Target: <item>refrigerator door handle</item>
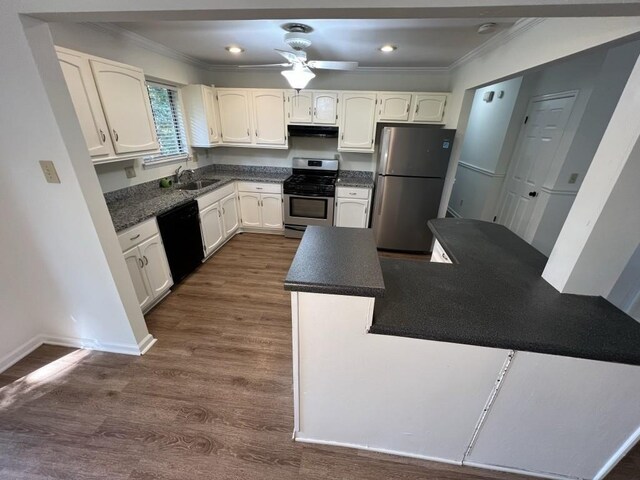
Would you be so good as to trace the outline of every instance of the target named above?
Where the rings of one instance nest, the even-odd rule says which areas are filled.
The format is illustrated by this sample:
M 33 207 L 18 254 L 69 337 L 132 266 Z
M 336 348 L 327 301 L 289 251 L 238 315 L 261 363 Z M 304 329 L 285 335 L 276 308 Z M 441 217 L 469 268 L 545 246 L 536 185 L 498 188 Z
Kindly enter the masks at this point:
M 380 153 L 380 163 L 378 171 L 381 174 L 385 174 L 388 160 L 390 144 L 389 139 L 391 132 L 388 127 L 385 127 L 382 132 L 381 144 Z
M 382 203 L 384 191 L 384 185 L 385 181 L 384 177 L 379 177 L 378 183 L 374 200 L 374 208 L 375 216 L 380 216 L 382 209 L 383 203 Z

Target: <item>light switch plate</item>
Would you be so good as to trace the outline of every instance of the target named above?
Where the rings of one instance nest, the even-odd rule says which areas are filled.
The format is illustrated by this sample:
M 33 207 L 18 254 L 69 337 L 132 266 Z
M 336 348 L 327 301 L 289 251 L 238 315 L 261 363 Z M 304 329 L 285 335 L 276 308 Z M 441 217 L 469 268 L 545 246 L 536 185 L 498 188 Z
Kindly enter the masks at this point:
M 125 167 L 124 171 L 125 169 L 126 178 L 132 178 L 136 177 L 136 175 L 135 168 L 132 166 L 127 166 L 129 167 Z
M 45 178 L 48 183 L 61 183 L 60 179 L 58 175 L 53 161 L 38 161 L 44 174 Z

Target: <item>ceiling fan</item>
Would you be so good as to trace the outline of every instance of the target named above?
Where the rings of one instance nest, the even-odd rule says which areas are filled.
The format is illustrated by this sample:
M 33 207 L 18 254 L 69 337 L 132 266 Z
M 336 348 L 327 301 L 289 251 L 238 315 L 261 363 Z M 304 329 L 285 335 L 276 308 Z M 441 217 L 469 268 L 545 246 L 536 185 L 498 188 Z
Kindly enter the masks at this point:
M 292 67 L 291 70 L 283 70 L 281 73 L 288 81 L 291 87 L 297 90 L 305 88 L 308 83 L 315 75 L 311 69 L 341 70 L 355 70 L 358 66 L 358 62 L 352 61 L 330 61 L 308 60 L 305 50 L 313 43 L 307 38 L 307 34 L 314 30 L 310 26 L 297 23 L 289 23 L 281 27 L 287 32 L 283 41 L 294 50 L 293 52 L 277 49 L 273 49 L 288 61 L 283 63 L 256 65 L 241 65 L 240 68 L 271 67 L 279 66 L 286 67 Z

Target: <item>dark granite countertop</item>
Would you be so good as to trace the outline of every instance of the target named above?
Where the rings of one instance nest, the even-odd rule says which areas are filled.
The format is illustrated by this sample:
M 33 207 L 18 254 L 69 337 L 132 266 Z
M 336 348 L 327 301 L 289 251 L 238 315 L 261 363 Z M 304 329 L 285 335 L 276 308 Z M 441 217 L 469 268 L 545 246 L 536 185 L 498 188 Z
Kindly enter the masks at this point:
M 344 170 L 340 170 L 338 176 L 336 183 L 336 186 L 341 187 L 373 188 L 374 184 L 374 176 L 373 172 L 365 171 Z
M 379 297 L 384 294 L 385 288 L 373 234 L 370 229 L 309 226 L 306 230 L 286 278 L 284 286 L 285 290 L 316 293 L 372 297 Z
M 458 219 L 439 219 L 428 222 L 432 231 L 455 264 L 446 264 L 389 259 L 380 259 L 386 288 L 385 297 L 377 300 L 371 333 L 395 335 L 450 342 L 640 365 L 640 324 L 601 297 L 561 294 L 541 277 L 547 258 L 503 226 L 487 222 Z
M 185 183 L 194 180 L 206 179 L 217 180 L 214 184 L 202 189 L 191 191 L 179 190 L 175 188 L 159 188 L 159 179 L 105 194 L 107 205 L 117 233 L 143 221 L 161 214 L 190 200 L 201 196 L 234 181 L 247 181 L 267 183 L 281 183 L 291 174 L 291 170 L 286 168 L 264 167 L 250 167 L 219 165 L 213 165 L 197 169 L 190 177 L 184 178 Z

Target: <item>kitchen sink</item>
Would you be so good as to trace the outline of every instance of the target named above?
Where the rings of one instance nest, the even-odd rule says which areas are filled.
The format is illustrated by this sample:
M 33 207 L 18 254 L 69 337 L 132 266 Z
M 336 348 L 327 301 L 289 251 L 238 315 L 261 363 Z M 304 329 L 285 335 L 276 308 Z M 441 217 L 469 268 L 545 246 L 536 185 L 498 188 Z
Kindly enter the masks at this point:
M 219 180 L 199 180 L 198 181 L 194 181 L 187 183 L 181 184 L 177 184 L 175 188 L 182 190 L 198 190 L 209 186 L 219 182 Z

